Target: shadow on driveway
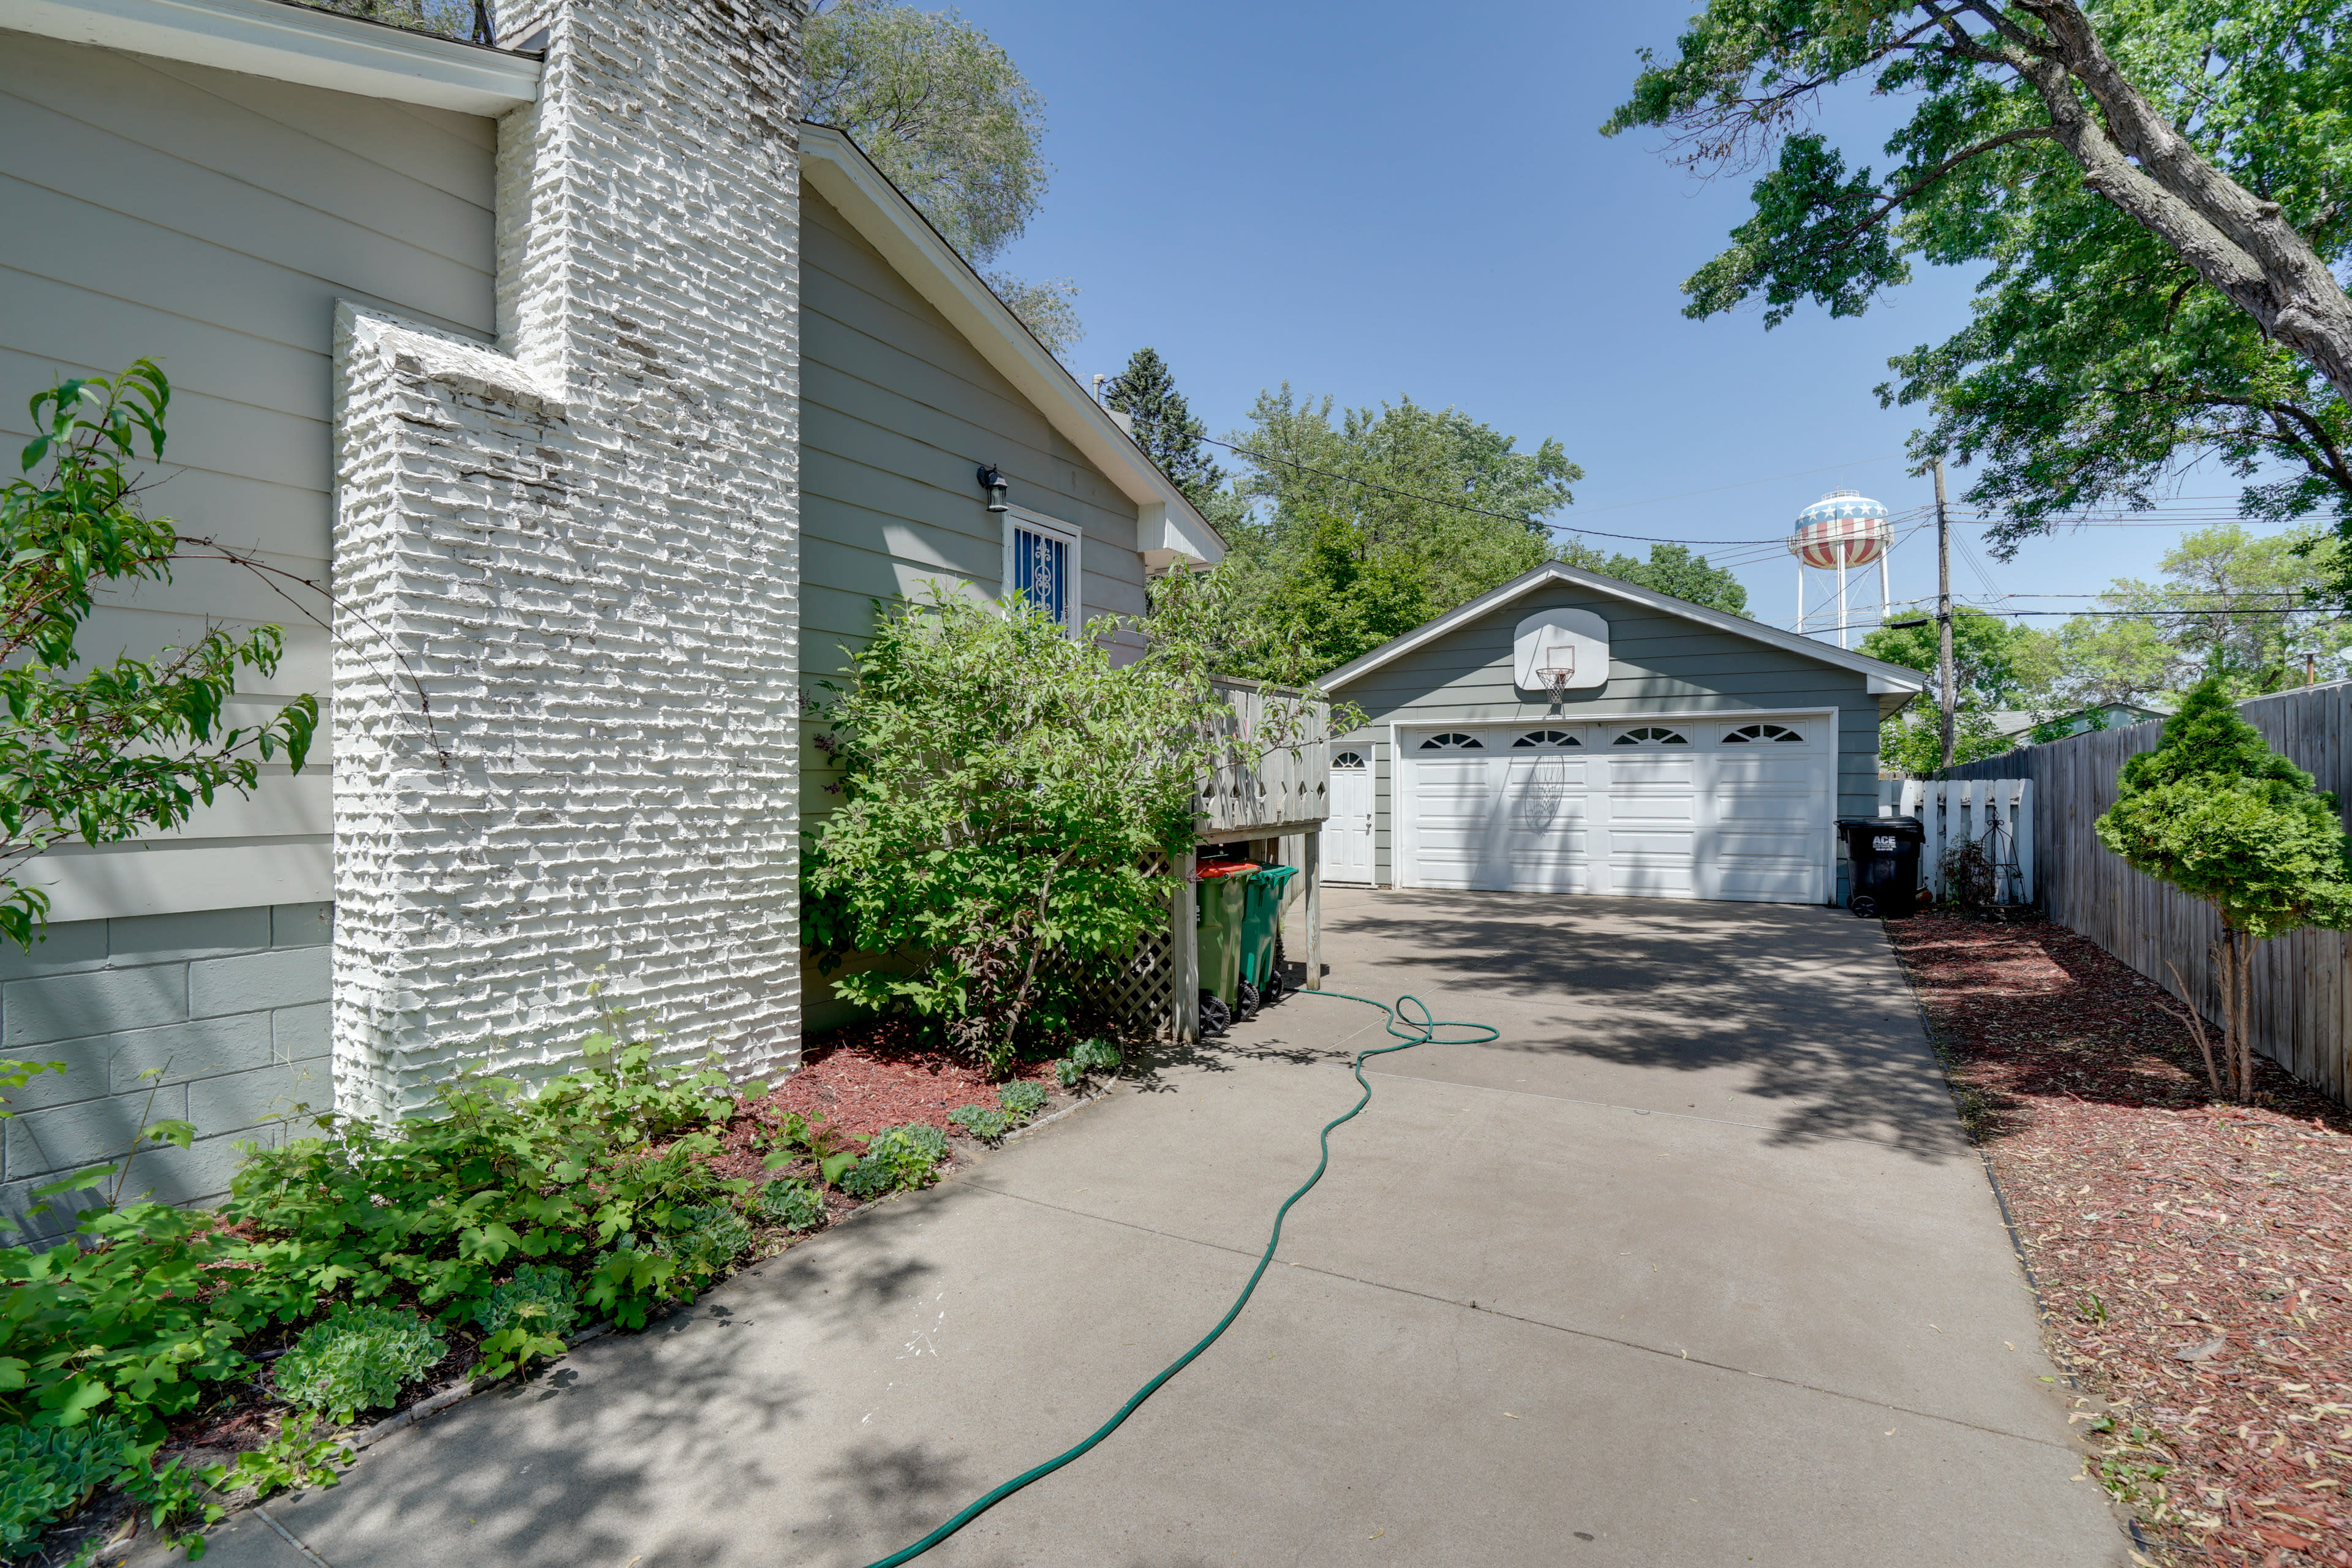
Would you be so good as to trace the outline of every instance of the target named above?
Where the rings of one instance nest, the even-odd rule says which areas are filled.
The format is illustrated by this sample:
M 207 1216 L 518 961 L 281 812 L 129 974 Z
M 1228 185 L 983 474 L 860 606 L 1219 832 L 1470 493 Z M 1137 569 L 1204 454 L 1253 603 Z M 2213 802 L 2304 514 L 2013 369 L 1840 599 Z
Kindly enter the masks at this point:
M 1867 1138 L 1922 1158 L 1950 1158 L 1958 1149 L 1951 1100 L 1879 924 L 1819 907 L 1523 894 L 1333 890 L 1326 918 L 1327 987 L 1390 1001 L 1409 975 L 1434 1013 L 1497 1025 L 1503 1037 L 1475 1049 L 1562 1065 L 1558 1092 L 1606 1088 L 1608 1076 L 1575 1071 L 1578 1063 L 1727 1078 L 1778 1143 L 1801 1144 L 1830 1138 Z M 1396 1070 L 1425 1073 L 1440 1056 L 1425 1049 Z

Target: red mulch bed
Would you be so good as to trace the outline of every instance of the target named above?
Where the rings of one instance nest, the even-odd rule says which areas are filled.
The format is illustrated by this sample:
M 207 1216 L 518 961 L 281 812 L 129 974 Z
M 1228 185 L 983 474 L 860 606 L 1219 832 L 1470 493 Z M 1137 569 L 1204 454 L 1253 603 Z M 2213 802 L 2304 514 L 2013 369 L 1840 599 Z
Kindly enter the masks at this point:
M 947 1131 L 946 1113 L 966 1103 L 993 1104 L 997 1083 L 978 1068 L 935 1047 L 919 1043 L 910 1024 L 891 1019 L 815 1037 L 804 1047 L 801 1068 L 762 1100 L 746 1103 L 776 1118 L 792 1110 L 812 1116 L 820 1113 L 850 1134 L 866 1135 L 886 1127 L 922 1121 Z M 1051 1065 L 1040 1063 L 1024 1066 L 1016 1075 L 1053 1088 Z
M 2134 1512 L 2152 1546 L 2172 1563 L 2352 1568 L 2352 1114 L 2265 1060 L 2252 1107 L 2216 1103 L 2177 1001 L 2084 937 L 2046 922 L 2006 924 L 1938 912 L 1889 924 L 1943 1049 L 1963 1115 L 1989 1155 L 2041 1292 L 2049 1350 L 2086 1396 L 2099 1479 Z
M 869 1135 L 885 1128 L 920 1122 L 962 1137 L 946 1120 L 950 1111 L 968 1103 L 992 1107 L 1004 1080 L 992 1080 L 980 1068 L 919 1040 L 911 1024 L 887 1019 L 814 1037 L 803 1045 L 800 1068 L 761 1098 L 744 1100 L 722 1137 L 724 1151 L 709 1163 L 729 1178 L 763 1175 L 761 1153 L 770 1143 L 770 1130 L 793 1110 L 853 1137 Z M 1038 1081 L 1050 1094 L 1041 1118 L 1068 1104 L 1071 1097 L 1058 1089 L 1050 1062 L 1023 1065 L 1013 1076 Z M 836 1215 L 856 1205 L 835 1194 L 830 1198 Z

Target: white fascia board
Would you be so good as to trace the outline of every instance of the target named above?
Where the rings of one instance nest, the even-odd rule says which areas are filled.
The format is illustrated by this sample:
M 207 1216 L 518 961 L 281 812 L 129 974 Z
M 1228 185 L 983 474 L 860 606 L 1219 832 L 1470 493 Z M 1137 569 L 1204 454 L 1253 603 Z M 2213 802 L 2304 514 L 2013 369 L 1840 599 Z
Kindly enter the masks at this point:
M 537 58 L 272 0 L 0 0 L 0 28 L 131 52 L 337 91 L 494 117 L 537 99 L 541 68 Z
M 839 129 L 803 121 L 799 127 L 803 177 L 996 370 L 1138 508 L 1138 550 L 1171 549 L 1212 563 L 1223 558 L 1224 543 L 1192 504 L 1052 354 L 1048 353 L 914 206 Z
M 1559 583 L 1595 592 L 1864 675 L 1872 693 L 1916 692 L 1924 689 L 1924 678 L 1913 670 L 1597 574 L 1549 561 L 1474 600 L 1384 644 L 1324 677 L 1319 685 L 1330 692 L 1545 584 Z

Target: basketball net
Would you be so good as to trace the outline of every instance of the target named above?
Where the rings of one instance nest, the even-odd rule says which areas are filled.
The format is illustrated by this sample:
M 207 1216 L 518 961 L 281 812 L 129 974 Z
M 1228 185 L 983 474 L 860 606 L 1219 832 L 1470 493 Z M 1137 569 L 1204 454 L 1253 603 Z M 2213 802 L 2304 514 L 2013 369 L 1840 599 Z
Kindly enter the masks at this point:
M 1558 709 L 1562 703 L 1569 682 L 1575 674 L 1575 647 L 1571 642 L 1555 642 L 1546 647 L 1540 657 L 1537 672 L 1549 690 L 1552 706 Z

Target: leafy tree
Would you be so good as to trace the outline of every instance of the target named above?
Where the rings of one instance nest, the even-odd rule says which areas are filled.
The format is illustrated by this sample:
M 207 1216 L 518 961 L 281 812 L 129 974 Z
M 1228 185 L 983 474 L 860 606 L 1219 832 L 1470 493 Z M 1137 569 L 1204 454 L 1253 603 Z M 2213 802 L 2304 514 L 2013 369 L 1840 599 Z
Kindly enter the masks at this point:
M 2181 651 L 2152 620 L 2128 616 L 2073 616 L 2036 649 L 2030 686 L 2042 694 L 2036 705 L 2060 715 L 2114 703 L 2146 704 L 2175 687 Z
M 1146 931 L 1165 929 L 1171 885 L 1148 858 L 1188 847 L 1219 704 L 1202 670 L 1175 670 L 1157 658 L 1114 667 L 1104 623 L 1074 638 L 1045 613 L 1019 601 L 997 608 L 935 588 L 927 601 L 887 607 L 856 662 L 855 683 L 827 707 L 846 800 L 819 826 L 804 875 L 808 938 L 832 963 L 852 951 L 887 955 L 895 962 L 835 980 L 845 1000 L 922 1019 L 992 1071 L 1004 1071 L 1023 1044 L 1071 1028 L 1109 973 Z
M 999 269 L 983 274 L 984 279 L 1032 335 L 1057 359 L 1066 359 L 1067 351 L 1086 335 L 1074 299 L 1080 290 L 1073 279 L 1024 279 Z
M 436 35 L 484 43 L 492 41 L 491 7 L 488 0 L 307 0 L 323 9 Z
M 1277 599 L 1286 608 L 1292 601 L 1278 593 L 1269 573 L 1234 554 L 1210 567 L 1165 573 L 1148 585 L 1152 636 L 1191 647 L 1203 668 L 1214 673 L 1302 689 L 1331 665 L 1309 647 L 1301 622 L 1276 608 Z
M 1457 409 L 1430 410 L 1412 401 L 1336 412 L 1334 399 L 1299 399 L 1286 383 L 1278 393 L 1262 392 L 1251 409 L 1252 427 L 1231 438 L 1245 466 L 1231 492 L 1255 508 L 1251 516 L 1226 528 L 1236 569 L 1282 638 L 1304 649 L 1316 668 L 1328 670 L 1526 571 L 1554 554 L 1545 519 L 1571 500 L 1570 486 L 1583 476 L 1555 438 L 1522 453 L 1514 439 Z
M 1994 713 L 2031 707 L 2048 663 L 2047 637 L 1969 606 L 1955 606 L 1953 624 L 1956 685 L 1954 762 L 1961 764 L 2010 750 L 2015 742 L 1994 729 Z M 1881 760 L 1884 766 L 1914 777 L 1932 776 L 1941 769 L 1940 719 L 1941 691 L 1937 626 L 1877 627 L 1862 639 L 1861 652 L 1920 672 L 1927 678 L 1927 689 L 1895 721 L 1881 726 Z
M 1653 543 L 1646 563 L 1620 552 L 1599 569 L 1613 577 L 1690 602 L 1743 616 L 1748 616 L 1746 590 L 1730 571 L 1711 567 L 1704 557 L 1694 556 L 1687 546 L 1673 543 Z
M 1990 537 L 2008 552 L 2063 514 L 2095 505 L 2148 506 L 2155 485 L 2186 463 L 2210 456 L 2251 480 L 2242 503 L 2252 515 L 2289 518 L 2326 507 L 2352 527 L 2346 396 L 2352 394 L 2352 305 L 2333 273 L 2352 245 L 2342 106 L 2352 100 L 2347 0 L 1711 0 L 1667 63 L 1651 59 L 1604 132 L 1668 126 L 1681 162 L 1712 174 L 1778 154 L 1730 247 L 1689 279 L 1687 314 L 1705 317 L 1761 294 L 1769 327 L 1809 297 L 1838 315 L 1854 314 L 1910 276 L 1911 260 L 1988 265 L 1969 326 L 1945 343 L 1896 358 L 1883 399 L 1930 405 L 1936 422 L 1914 437 L 1914 452 L 1979 465 L 1969 499 L 2003 513 Z M 1804 121 L 1824 91 L 1858 81 L 1915 106 L 1885 146 L 1891 168 L 1856 167 Z
M 2314 674 L 2328 679 L 2341 674 L 2352 631 L 2328 602 L 2327 584 L 2339 574 L 2337 542 L 2325 536 L 2253 535 L 2234 523 L 2188 533 L 2159 563 L 2166 580 L 2154 585 L 2121 579 L 2101 599 L 2116 619 L 2143 624 L 2173 650 L 2169 685 L 2185 686 L 2206 677 L 2219 677 L 2232 698 L 2249 697 L 2305 682 L 2307 658 Z
M 1188 403 L 1175 386 L 1171 372 L 1154 348 L 1136 349 L 1124 371 L 1106 388 L 1106 405 L 1132 417 L 1135 440 L 1196 507 L 1205 507 L 1226 478 L 1204 448 L 1205 426 L 1191 414 Z
M 2252 1094 L 2253 1055 L 2250 1031 L 2252 944 L 2305 926 L 2340 931 L 2352 925 L 2352 869 L 2336 797 L 2315 789 L 2312 776 L 2272 752 L 2258 731 L 2237 713 L 2219 677 L 2201 682 L 2167 722 L 2158 749 L 2130 757 L 2119 773 L 2117 801 L 2095 825 L 2103 844 L 2130 865 L 2212 906 L 2222 930 L 2211 951 L 2221 1003 L 2222 1062 L 2218 1070 L 2201 1021 L 2190 1017 L 2214 1089 L 2242 1102 Z
M 282 652 L 282 629 L 265 625 L 238 638 L 217 627 L 149 661 L 122 656 L 107 664 L 87 664 L 76 642 L 103 585 L 113 582 L 167 581 L 182 542 L 173 521 L 144 515 L 131 465 L 142 435 L 153 458 L 163 451 L 170 384 L 154 363 L 142 359 L 117 376 L 65 380 L 29 400 L 35 437 L 21 452 L 25 475 L 0 489 L 0 933 L 28 948 L 45 925 L 47 895 L 16 878 L 26 861 L 68 837 L 98 845 L 177 827 L 225 789 L 248 795 L 258 782 L 258 763 L 282 752 L 292 770 L 302 767 L 317 725 L 316 700 L 304 694 L 257 727 L 229 727 L 222 721 L 240 668 L 272 675 Z
M 1958 702 L 1963 706 L 1991 710 L 2024 708 L 2034 694 L 2032 689 L 2039 634 L 1973 607 L 1955 606 L 1952 625 Z M 1919 671 L 1929 678 L 1929 706 L 1938 700 L 1938 630 L 1933 623 L 1922 626 L 1880 627 L 1864 636 L 1859 650 L 1872 657 Z
M 1928 778 L 1937 775 L 1942 768 L 1940 710 L 1930 697 L 1913 700 L 1895 719 L 1881 725 L 1880 765 L 1909 778 Z M 1956 709 L 1953 754 L 1955 765 L 1975 762 L 2013 749 L 2016 738 L 1996 731 L 1990 709 L 1970 701 Z
M 1005 50 L 952 9 L 932 13 L 887 0 L 819 0 L 803 37 L 805 117 L 844 130 L 955 247 L 976 267 L 984 266 L 1023 233 L 1045 195 L 1049 173 L 1042 155 L 1044 102 Z M 996 270 L 984 275 L 991 286 L 1047 349 L 1058 355 L 1083 335 L 1074 301 L 1076 287 L 1067 279 L 1027 280 Z

